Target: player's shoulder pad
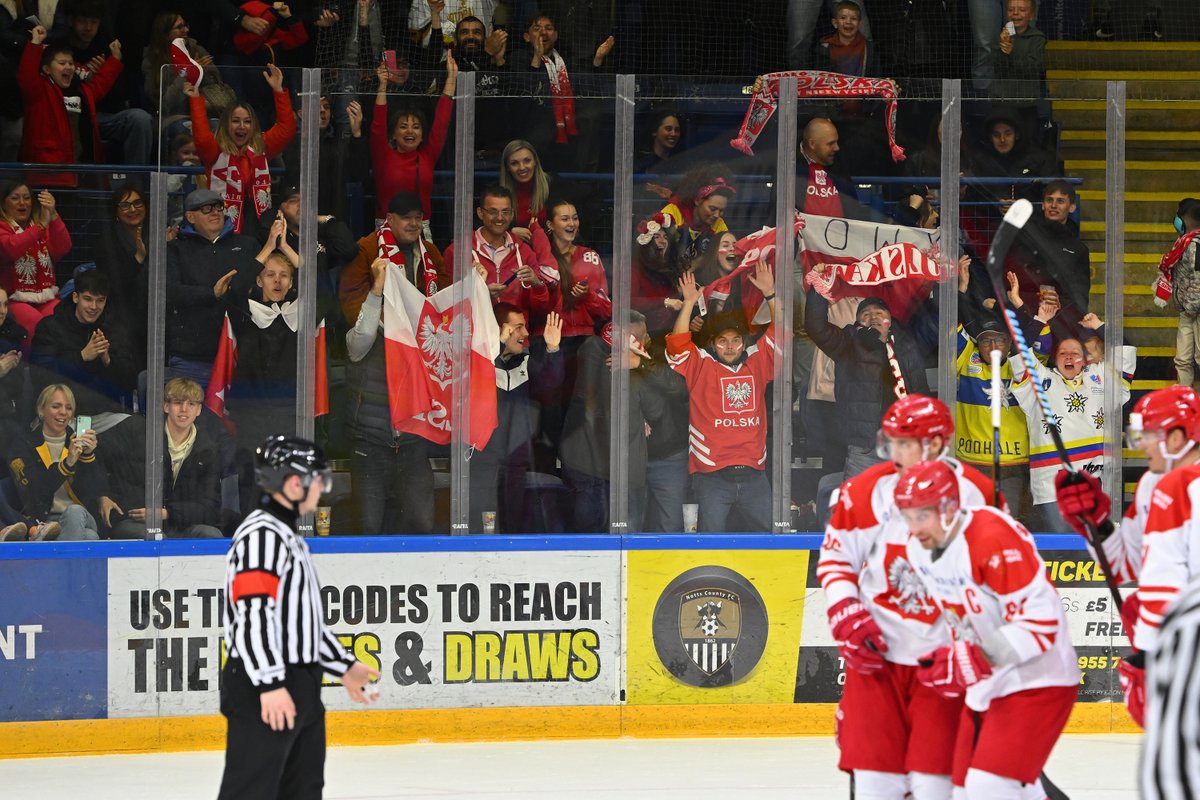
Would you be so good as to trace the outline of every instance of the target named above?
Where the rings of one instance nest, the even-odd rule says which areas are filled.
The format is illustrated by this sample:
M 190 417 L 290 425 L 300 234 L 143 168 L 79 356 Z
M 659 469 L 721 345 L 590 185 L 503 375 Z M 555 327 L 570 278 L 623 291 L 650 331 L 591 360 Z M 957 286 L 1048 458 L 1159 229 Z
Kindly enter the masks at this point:
M 831 524 L 836 520 L 837 526 L 846 529 L 853 527 L 865 527 L 876 524 L 877 520 L 872 499 L 880 481 L 896 473 L 895 464 L 889 460 L 873 465 L 863 472 L 844 481 L 836 493 L 836 500 L 831 502 L 833 513 Z
M 1029 534 L 1020 523 L 1007 514 L 991 507 L 972 509 L 972 517 L 963 533 L 968 547 L 973 575 L 978 583 L 987 585 L 1001 595 L 1009 594 L 1028 585 L 1045 566 Z

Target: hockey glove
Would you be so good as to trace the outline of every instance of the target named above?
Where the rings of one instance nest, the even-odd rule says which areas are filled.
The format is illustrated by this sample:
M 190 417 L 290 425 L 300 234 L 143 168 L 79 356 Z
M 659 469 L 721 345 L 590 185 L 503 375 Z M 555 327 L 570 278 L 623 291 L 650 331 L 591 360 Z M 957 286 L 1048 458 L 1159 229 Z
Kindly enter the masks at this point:
M 1098 480 L 1087 472 L 1070 472 L 1064 469 L 1059 471 L 1055 477 L 1056 494 L 1060 511 L 1064 519 L 1080 534 L 1095 546 L 1099 546 L 1114 530 L 1110 517 L 1111 499 L 1104 493 Z
M 976 644 L 959 641 L 922 656 L 918 661 L 917 677 L 921 683 L 931 688 L 945 698 L 956 698 L 965 694 L 967 688 L 989 677 L 992 672 L 991 666 L 983 652 Z
M 1125 702 L 1130 715 L 1138 726 L 1144 728 L 1145 707 L 1146 703 L 1145 684 L 1145 653 L 1138 651 L 1121 660 L 1118 665 L 1119 680 L 1125 697 Z
M 1140 597 L 1136 591 L 1125 597 L 1120 610 L 1120 617 L 1125 630 L 1126 635 L 1132 643 L 1136 623 L 1140 608 Z
M 863 605 L 855 598 L 846 598 L 829 609 L 829 624 L 841 654 L 847 666 L 859 673 L 868 673 L 881 669 L 884 665 L 883 653 L 888 650 L 880 628 Z

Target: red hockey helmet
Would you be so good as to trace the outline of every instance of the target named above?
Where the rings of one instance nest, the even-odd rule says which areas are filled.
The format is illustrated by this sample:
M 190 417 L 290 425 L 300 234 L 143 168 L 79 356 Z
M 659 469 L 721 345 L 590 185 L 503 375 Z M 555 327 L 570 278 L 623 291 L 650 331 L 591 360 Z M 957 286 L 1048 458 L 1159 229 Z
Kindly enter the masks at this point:
M 948 440 L 954 432 L 954 421 L 947 406 L 938 399 L 918 394 L 909 394 L 893 403 L 882 417 L 882 429 L 884 434 L 890 438 L 909 438 L 921 440 L 927 439 L 935 435 L 939 435 Z
M 943 460 L 931 460 L 918 463 L 907 469 L 894 490 L 894 499 L 897 507 L 902 510 L 906 509 L 935 508 L 943 514 L 950 504 L 957 506 L 959 502 L 959 491 L 957 477 L 951 467 Z
M 1148 393 L 1138 400 L 1130 414 L 1129 429 L 1131 442 L 1136 446 L 1136 441 L 1142 434 L 1153 433 L 1165 434 L 1175 428 L 1183 428 L 1188 438 L 1194 441 L 1200 441 L 1200 397 L 1191 387 L 1172 385 Z

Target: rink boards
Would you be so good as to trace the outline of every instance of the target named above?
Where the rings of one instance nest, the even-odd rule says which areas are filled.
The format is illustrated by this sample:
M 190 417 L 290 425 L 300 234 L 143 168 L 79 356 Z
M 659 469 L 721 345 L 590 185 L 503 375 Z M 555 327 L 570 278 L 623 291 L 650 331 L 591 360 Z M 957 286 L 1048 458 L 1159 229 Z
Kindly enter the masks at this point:
M 343 689 L 331 683 L 324 692 L 332 740 L 350 743 L 672 735 L 830 734 L 844 670 L 826 624 L 824 598 L 815 575 L 818 535 L 749 535 L 364 538 L 311 540 L 322 580 L 326 623 L 360 659 L 380 670 L 380 700 L 370 713 L 352 709 Z M 0 550 L 0 755 L 220 747 L 224 728 L 219 712 L 225 542 L 11 544 Z M 1072 731 L 1133 730 L 1121 704 L 1115 666 L 1128 645 L 1100 575 L 1077 536 L 1047 535 L 1038 538 L 1049 574 L 1059 588 L 1083 675 Z

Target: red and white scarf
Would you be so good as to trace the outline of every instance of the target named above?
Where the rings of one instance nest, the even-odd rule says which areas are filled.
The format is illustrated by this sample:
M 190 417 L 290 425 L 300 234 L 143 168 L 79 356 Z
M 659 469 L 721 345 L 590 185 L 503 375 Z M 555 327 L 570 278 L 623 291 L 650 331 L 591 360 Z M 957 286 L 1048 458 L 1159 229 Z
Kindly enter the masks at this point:
M 1178 237 L 1171 249 L 1162 258 L 1159 265 L 1159 275 L 1154 284 L 1154 303 L 1159 307 L 1165 307 L 1173 295 L 1173 269 L 1182 257 L 1188 247 L 1200 234 L 1200 230 L 1185 233 Z
M 753 155 L 752 145 L 778 107 L 779 81 L 786 77 L 796 77 L 798 85 L 798 97 L 838 97 L 842 98 L 865 97 L 880 97 L 887 102 L 885 121 L 893 161 L 905 160 L 904 151 L 895 141 L 895 125 L 897 86 L 893 80 L 850 76 L 837 73 L 808 70 L 769 73 L 763 76 L 760 89 L 754 94 L 737 137 L 729 142 L 733 148 L 748 155 Z
M 19 256 L 12 263 L 14 277 L 10 294 L 10 300 L 29 303 L 43 303 L 54 299 L 58 294 L 55 271 L 48 247 L 48 231 L 43 227 L 34 242 Z M 8 223 L 15 234 L 21 234 L 26 230 L 15 223 Z
M 209 173 L 209 188 L 221 194 L 224 199 L 225 213 L 233 223 L 235 232 L 242 232 L 242 213 L 245 197 L 245 183 L 239 164 L 241 160 L 223 151 L 214 163 Z M 257 217 L 261 217 L 271 206 L 271 180 L 266 157 L 255 153 L 250 147 L 245 150 L 245 157 L 252 169 L 250 198 L 254 206 Z
M 893 344 L 893 336 L 889 335 L 885 342 L 886 352 L 888 363 L 896 382 L 893 388 L 895 395 L 898 399 L 902 399 L 908 395 L 905 381 L 902 372 Z
M 405 259 L 390 227 L 384 222 L 377 231 L 378 257 L 386 259 L 393 264 L 405 275 L 409 274 L 406 268 Z M 420 282 L 416 284 L 427 297 L 436 294 L 438 290 L 436 266 L 422 239 L 418 239 L 417 247 L 421 265 Z
M 556 49 L 541 58 L 549 78 L 553 109 L 557 131 L 556 144 L 567 144 L 569 136 L 576 136 L 578 133 L 575 122 L 575 109 L 573 93 L 565 63 Z

